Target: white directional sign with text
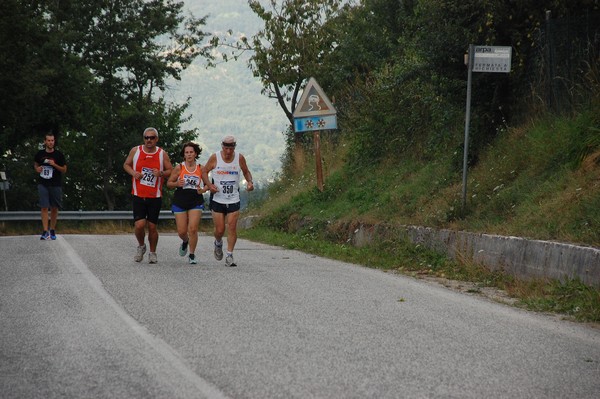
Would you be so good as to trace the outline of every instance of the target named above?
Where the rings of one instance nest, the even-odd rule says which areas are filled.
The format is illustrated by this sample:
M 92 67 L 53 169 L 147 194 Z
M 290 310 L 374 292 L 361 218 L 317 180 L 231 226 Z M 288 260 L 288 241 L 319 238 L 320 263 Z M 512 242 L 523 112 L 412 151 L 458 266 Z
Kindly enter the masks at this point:
M 472 71 L 475 72 L 485 72 L 508 73 L 511 69 L 511 65 L 512 47 L 508 46 L 474 46 L 474 57 Z

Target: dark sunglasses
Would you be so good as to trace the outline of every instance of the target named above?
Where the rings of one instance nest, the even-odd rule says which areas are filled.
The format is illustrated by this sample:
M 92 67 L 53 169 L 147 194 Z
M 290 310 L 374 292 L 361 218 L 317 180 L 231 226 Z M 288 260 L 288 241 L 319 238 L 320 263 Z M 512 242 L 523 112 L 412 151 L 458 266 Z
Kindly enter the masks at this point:
M 222 143 L 222 146 L 225 147 L 230 148 L 234 148 L 236 147 L 236 143 Z
M 147 140 L 153 140 L 157 138 L 157 136 L 144 136 L 144 139 Z

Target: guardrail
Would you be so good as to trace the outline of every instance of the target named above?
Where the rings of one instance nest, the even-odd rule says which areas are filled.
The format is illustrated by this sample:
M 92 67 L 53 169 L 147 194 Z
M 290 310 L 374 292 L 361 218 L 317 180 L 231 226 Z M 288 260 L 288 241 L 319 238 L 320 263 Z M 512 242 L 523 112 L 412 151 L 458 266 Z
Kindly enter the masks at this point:
M 59 220 L 74 220 L 78 221 L 91 220 L 133 220 L 133 215 L 132 211 L 60 211 L 58 216 Z M 4 211 L 0 213 L 0 222 L 7 221 L 27 221 L 40 220 L 40 211 Z M 162 210 L 160 213 L 160 219 L 173 219 L 175 218 L 172 212 L 167 210 Z M 202 211 L 202 220 L 212 219 L 211 212 L 209 211 Z

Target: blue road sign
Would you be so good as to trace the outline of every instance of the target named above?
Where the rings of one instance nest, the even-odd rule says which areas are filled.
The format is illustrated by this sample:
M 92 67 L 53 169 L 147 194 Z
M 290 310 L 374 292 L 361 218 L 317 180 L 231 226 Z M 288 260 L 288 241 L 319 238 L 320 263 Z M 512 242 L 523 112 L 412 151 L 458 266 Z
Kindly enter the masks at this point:
M 296 133 L 311 131 L 326 130 L 333 129 L 337 129 L 337 119 L 336 115 L 325 115 L 321 116 L 298 118 L 294 118 L 294 129 Z

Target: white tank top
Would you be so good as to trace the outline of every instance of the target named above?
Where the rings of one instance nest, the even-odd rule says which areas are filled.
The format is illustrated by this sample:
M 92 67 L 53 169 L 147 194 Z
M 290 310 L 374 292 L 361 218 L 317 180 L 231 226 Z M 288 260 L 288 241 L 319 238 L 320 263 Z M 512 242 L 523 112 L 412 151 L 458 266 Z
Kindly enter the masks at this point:
M 241 169 L 239 163 L 239 153 L 235 153 L 234 158 L 231 163 L 226 163 L 223 159 L 220 151 L 216 153 L 216 167 L 211 171 L 211 175 L 214 185 L 220 190 L 214 194 L 213 199 L 216 202 L 223 204 L 232 204 L 240 201 L 239 188 L 240 177 Z

